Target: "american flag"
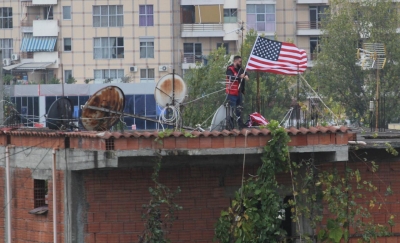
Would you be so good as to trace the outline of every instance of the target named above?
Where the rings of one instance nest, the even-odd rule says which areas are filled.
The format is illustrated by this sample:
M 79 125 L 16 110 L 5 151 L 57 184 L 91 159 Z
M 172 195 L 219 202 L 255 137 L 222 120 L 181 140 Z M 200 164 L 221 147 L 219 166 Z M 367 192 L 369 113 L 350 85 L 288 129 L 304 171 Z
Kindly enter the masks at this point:
M 297 48 L 294 44 L 290 43 L 280 42 L 272 40 L 259 36 L 255 43 L 247 65 L 247 70 L 253 70 L 272 73 L 278 74 L 289 75 L 295 75 L 299 73 L 303 73 L 307 68 L 307 55 L 305 51 Z

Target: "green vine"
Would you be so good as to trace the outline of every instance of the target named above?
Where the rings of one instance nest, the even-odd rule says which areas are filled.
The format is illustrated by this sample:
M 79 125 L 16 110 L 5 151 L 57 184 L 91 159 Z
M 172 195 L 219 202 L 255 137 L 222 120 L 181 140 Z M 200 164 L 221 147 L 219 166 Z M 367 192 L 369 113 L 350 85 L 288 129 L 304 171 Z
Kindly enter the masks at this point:
M 282 215 L 281 214 L 284 207 L 282 199 L 278 193 L 278 183 L 274 174 L 287 170 L 287 164 L 289 152 L 288 147 L 289 137 L 284 128 L 280 127 L 278 121 L 271 121 L 267 128 L 271 131 L 272 138 L 264 149 L 264 153 L 262 157 L 262 164 L 258 170 L 256 175 L 245 180 L 242 187 L 236 193 L 231 205 L 226 211 L 222 211 L 221 215 L 216 224 L 215 235 L 215 239 L 222 243 L 250 243 L 279 242 L 284 237 L 285 233 L 280 227 Z
M 176 218 L 175 212 L 181 210 L 183 208 L 174 202 L 175 197 L 182 191 L 179 187 L 174 191 L 171 191 L 170 188 L 159 182 L 159 174 L 162 162 L 162 158 L 159 154 L 156 164 L 154 166 L 154 170 L 151 178 L 154 183 L 154 187 L 149 187 L 149 192 L 151 196 L 149 203 L 143 205 L 144 212 L 142 217 L 145 221 L 145 229 L 143 233 L 139 238 L 139 243 L 166 243 L 171 241 L 166 237 Z

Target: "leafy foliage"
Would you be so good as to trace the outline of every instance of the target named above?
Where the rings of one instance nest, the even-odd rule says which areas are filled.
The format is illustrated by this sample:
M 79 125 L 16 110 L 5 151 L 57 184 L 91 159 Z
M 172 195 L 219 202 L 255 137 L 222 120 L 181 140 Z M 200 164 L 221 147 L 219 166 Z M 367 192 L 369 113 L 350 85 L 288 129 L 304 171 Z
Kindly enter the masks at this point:
M 289 152 L 287 145 L 289 138 L 285 130 L 281 127 L 277 121 L 271 121 L 267 128 L 271 131 L 272 138 L 264 149 L 264 153 L 262 157 L 262 164 L 255 177 L 251 177 L 244 181 L 242 188 L 235 194 L 235 198 L 227 211 L 222 211 L 219 219 L 216 225 L 216 231 L 215 238 L 222 243 L 239 242 L 243 243 L 252 242 L 252 243 L 259 242 L 279 242 L 284 233 L 280 226 L 281 222 L 280 217 L 280 212 L 284 207 L 283 202 L 277 191 L 278 185 L 275 176 L 276 173 L 284 171 L 286 167 Z
M 73 77 L 72 76 L 68 78 L 66 82 L 68 84 L 73 84 L 77 82 L 77 80 Z
M 181 191 L 179 187 L 174 191 L 171 191 L 170 188 L 159 182 L 159 174 L 161 167 L 161 157 L 160 155 L 157 162 L 154 166 L 154 170 L 151 178 L 155 185 L 149 188 L 149 192 L 151 196 L 151 198 L 148 204 L 143 205 L 145 212 L 142 216 L 143 219 L 146 220 L 145 225 L 145 229 L 143 233 L 139 238 L 139 243 L 166 243 L 171 241 L 167 237 L 169 230 L 176 219 L 175 212 L 178 210 L 182 210 L 182 207 L 175 203 L 174 200 L 175 198 Z
M 296 213 L 293 219 L 296 221 L 303 217 L 307 219 L 312 229 L 311 234 L 307 234 L 304 230 L 299 230 L 306 242 L 315 242 L 316 239 L 320 242 L 329 242 L 338 243 L 343 241 L 348 243 L 351 236 L 359 236 L 361 242 L 370 242 L 378 237 L 390 235 L 388 225 L 394 225 L 394 216 L 391 216 L 386 226 L 374 222 L 371 212 L 372 209 L 376 208 L 380 209 L 384 207 L 382 198 L 377 199 L 374 195 L 378 195 L 377 188 L 371 181 L 362 179 L 360 171 L 352 168 L 346 164 L 343 172 L 336 169 L 328 170 L 321 170 L 311 161 L 304 161 L 298 164 L 294 162 L 291 163 L 291 169 L 294 173 L 292 179 L 294 187 L 294 191 L 293 195 L 297 196 L 297 202 L 293 201 L 289 201 L 290 206 L 296 208 Z M 373 174 L 378 169 L 377 165 L 372 162 L 368 166 Z M 322 214 L 323 207 L 327 211 L 329 216 L 326 220 L 326 226 L 322 222 L 327 213 Z M 389 186 L 386 195 L 393 193 Z M 316 235 L 312 233 L 315 229 Z
M 397 63 L 400 58 L 400 48 L 398 44 L 400 37 L 396 32 L 399 17 L 392 1 L 370 0 L 361 1 L 334 0 L 330 2 L 330 10 L 326 13 L 326 17 L 322 24 L 322 35 L 320 42 L 318 58 L 312 72 L 315 81 L 314 85 L 327 99 L 336 102 L 338 106 L 345 107 L 347 114 L 351 120 L 363 123 L 368 123 L 368 102 L 374 99 L 376 91 L 376 70 L 362 70 L 360 66 L 356 66 L 356 49 L 362 47 L 361 43 L 384 43 L 387 48 L 387 63 L 379 75 L 381 80 L 381 94 L 386 96 L 387 115 L 390 121 L 398 120 L 399 115 L 398 106 L 400 90 L 398 83 L 400 67 Z

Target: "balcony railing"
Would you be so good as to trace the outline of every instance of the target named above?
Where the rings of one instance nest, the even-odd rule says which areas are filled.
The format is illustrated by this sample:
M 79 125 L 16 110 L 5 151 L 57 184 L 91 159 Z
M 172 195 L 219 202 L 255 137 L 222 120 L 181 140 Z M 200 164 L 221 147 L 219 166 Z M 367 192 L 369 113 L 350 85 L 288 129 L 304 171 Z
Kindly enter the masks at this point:
M 321 27 L 321 23 L 317 21 L 299 21 L 301 22 L 297 22 L 297 29 L 320 29 Z
M 184 31 L 199 32 L 218 31 L 223 31 L 223 24 L 182 24 L 181 26 L 181 30 Z
M 22 52 L 21 55 L 21 59 L 33 59 L 34 53 L 32 52 Z
M 22 20 L 21 23 L 21 27 L 32 27 L 33 25 L 33 20 Z
M 201 55 L 187 54 L 183 54 L 182 57 L 182 63 L 194 63 L 201 62 L 202 64 L 203 60 L 203 56 Z

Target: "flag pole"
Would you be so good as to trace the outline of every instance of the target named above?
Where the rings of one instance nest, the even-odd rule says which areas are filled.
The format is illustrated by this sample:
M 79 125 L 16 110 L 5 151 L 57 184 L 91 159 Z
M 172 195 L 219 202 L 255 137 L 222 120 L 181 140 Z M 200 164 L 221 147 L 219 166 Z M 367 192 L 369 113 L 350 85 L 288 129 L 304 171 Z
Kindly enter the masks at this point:
M 247 61 L 246 66 L 244 70 L 243 74 L 245 74 L 247 70 L 250 57 L 253 52 L 253 51 L 258 40 L 260 35 L 257 35 L 257 37 L 254 43 L 251 51 L 249 55 L 249 57 Z M 244 79 L 242 79 L 238 87 L 239 91 L 243 80 Z
M 296 111 L 297 109 L 296 116 L 297 121 L 296 124 L 298 130 L 300 127 L 299 121 L 300 119 L 300 112 L 299 93 L 300 77 L 299 68 L 299 64 L 297 64 L 297 107 Z

